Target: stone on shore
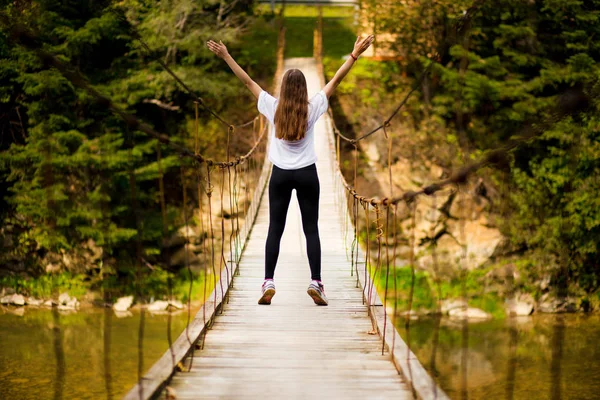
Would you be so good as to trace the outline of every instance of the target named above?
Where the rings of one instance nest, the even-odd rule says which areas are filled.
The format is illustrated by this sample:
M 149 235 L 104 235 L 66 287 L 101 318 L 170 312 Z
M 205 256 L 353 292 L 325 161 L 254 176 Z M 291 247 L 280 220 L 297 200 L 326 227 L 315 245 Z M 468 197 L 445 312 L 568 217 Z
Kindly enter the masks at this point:
M 506 314 L 512 316 L 527 316 L 532 314 L 534 310 L 534 305 L 535 303 L 532 296 L 528 294 L 522 294 L 517 297 L 506 301 Z
M 442 301 L 441 306 L 441 310 L 440 310 L 442 314 L 449 314 L 452 310 L 456 309 L 460 309 L 468 307 L 468 305 L 466 301 L 462 299 L 449 299 Z
M 113 306 L 113 310 L 116 312 L 124 312 L 126 311 L 132 306 L 133 302 L 133 296 L 126 296 L 118 299 L 117 300 L 115 304 Z
M 477 320 L 490 319 L 493 317 L 488 313 L 480 309 L 472 307 L 465 308 L 456 308 L 449 311 L 449 315 L 451 318 L 462 319 L 473 319 Z
M 80 304 L 78 300 L 76 298 L 72 297 L 67 293 L 62 293 L 59 295 L 58 304 L 58 309 L 61 310 L 74 310 L 78 309 Z
M 525 302 L 517 302 L 513 309 L 511 310 L 511 314 L 513 314 L 516 316 L 526 316 L 531 315 L 534 309 L 534 308 L 533 304 Z
M 35 307 L 42 305 L 43 301 L 44 300 L 33 298 L 35 297 L 28 297 L 26 300 L 26 304 L 30 306 L 37 306 Z
M 147 311 L 151 312 L 155 312 L 166 311 L 169 305 L 168 301 L 161 300 L 157 300 L 147 306 Z
M 42 305 L 45 307 L 50 307 L 50 308 L 54 306 L 55 304 L 56 306 L 56 302 L 51 299 L 44 301 Z
M 10 296 L 10 304 L 17 306 L 24 306 L 25 304 L 25 297 L 19 294 L 14 294 Z

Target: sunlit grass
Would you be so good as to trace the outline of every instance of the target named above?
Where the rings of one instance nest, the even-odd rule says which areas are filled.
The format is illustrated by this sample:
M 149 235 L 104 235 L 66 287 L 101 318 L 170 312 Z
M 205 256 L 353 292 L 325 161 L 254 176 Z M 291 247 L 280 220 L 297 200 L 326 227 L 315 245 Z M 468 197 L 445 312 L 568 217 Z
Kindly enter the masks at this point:
M 286 30 L 286 44 L 285 57 L 313 57 L 313 36 L 319 13 L 318 6 L 286 5 L 284 15 L 284 23 Z M 350 53 L 355 39 L 353 24 L 355 11 L 353 7 L 322 7 L 324 44 L 324 55 L 338 59 L 342 56 Z M 270 13 L 270 5 L 259 5 L 257 11 L 262 14 Z M 274 14 L 280 14 L 281 6 L 277 6 Z
M 433 312 L 437 310 L 438 300 L 458 299 L 465 295 L 469 306 L 479 308 L 489 313 L 495 318 L 505 318 L 505 312 L 502 298 L 494 293 L 488 293 L 484 291 L 485 285 L 483 281 L 485 270 L 475 270 L 467 272 L 463 278 L 457 277 L 441 280 L 437 282 L 425 271 L 416 270 L 412 301 L 412 310 Z M 387 299 L 390 305 L 396 304 L 396 308 L 398 312 L 408 311 L 412 281 L 412 273 L 409 266 L 398 268 L 390 268 L 388 276 L 386 265 L 380 267 L 376 277 L 376 284 L 379 295 L 383 299 L 387 282 Z M 371 265 L 371 276 L 374 276 L 375 268 Z

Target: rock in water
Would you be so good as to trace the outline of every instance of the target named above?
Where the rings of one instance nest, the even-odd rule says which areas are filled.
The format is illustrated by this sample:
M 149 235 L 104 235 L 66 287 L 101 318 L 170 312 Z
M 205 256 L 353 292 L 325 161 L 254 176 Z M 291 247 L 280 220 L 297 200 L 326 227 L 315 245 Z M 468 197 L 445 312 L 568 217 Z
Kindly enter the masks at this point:
M 12 296 L 8 295 L 0 298 L 0 304 L 9 304 Z
M 19 307 L 14 309 L 10 312 L 14 315 L 20 316 L 24 316 L 25 312 L 25 308 L 23 307 Z
M 132 305 L 133 301 L 133 296 L 125 296 L 127 297 L 122 297 L 118 299 L 116 303 L 113 306 L 113 310 L 117 312 L 124 312 L 128 310 Z
M 71 298 L 71 300 L 67 303 L 67 307 L 69 307 L 72 309 L 78 309 L 80 305 L 79 301 L 75 298 Z
M 163 311 L 167 310 L 168 305 L 169 307 L 169 301 L 157 300 L 147 306 L 147 310 L 151 312 Z
M 451 318 L 464 319 L 490 319 L 493 317 L 489 313 L 477 308 L 470 307 L 468 308 L 456 308 L 449 311 L 449 315 Z

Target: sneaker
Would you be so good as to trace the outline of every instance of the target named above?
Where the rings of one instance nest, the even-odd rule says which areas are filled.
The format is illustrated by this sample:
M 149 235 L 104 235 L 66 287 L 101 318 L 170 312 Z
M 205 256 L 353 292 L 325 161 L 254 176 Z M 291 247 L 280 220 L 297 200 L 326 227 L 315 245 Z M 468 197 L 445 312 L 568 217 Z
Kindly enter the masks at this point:
M 324 286 L 321 282 L 313 280 L 310 284 L 307 291 L 309 295 L 317 305 L 326 306 L 328 305 L 328 301 L 325 295 L 324 290 Z
M 273 280 L 265 280 L 262 286 L 262 295 L 258 302 L 258 304 L 265 305 L 270 305 L 272 297 L 274 296 L 276 292 L 275 287 Z

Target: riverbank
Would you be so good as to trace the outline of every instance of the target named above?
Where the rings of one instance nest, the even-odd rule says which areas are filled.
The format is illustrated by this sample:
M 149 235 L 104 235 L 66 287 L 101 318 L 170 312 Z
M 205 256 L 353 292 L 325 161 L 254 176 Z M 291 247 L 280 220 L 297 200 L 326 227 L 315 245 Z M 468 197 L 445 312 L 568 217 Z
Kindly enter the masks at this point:
M 415 284 L 412 299 L 412 316 L 436 314 L 444 304 L 466 299 L 467 314 L 484 318 L 504 318 L 511 315 L 528 315 L 534 313 L 600 312 L 600 295 L 597 270 L 592 260 L 580 260 L 580 265 L 560 254 L 547 252 L 544 246 L 529 246 L 521 239 L 524 233 L 515 231 L 514 224 L 534 218 L 531 214 L 515 212 L 515 202 L 521 202 L 511 193 L 519 191 L 519 182 L 510 176 L 510 160 L 505 160 L 470 177 L 464 184 L 447 187 L 432 196 L 421 196 L 415 203 L 414 225 L 408 207 L 400 205 L 396 217 L 396 237 L 387 232 L 382 239 L 382 251 L 395 254 L 391 275 L 396 276 L 398 293 L 392 292 L 390 300 L 398 301 L 397 308 L 406 313 L 411 291 L 412 272 L 408 260 L 414 257 Z M 485 149 L 467 149 L 461 145 L 451 121 L 445 121 L 417 89 L 387 130 L 387 135 L 373 135 L 353 145 L 341 141 L 340 166 L 348 182 L 354 185 L 354 164 L 357 159 L 356 191 L 364 197 L 394 197 L 409 191 L 420 191 L 424 186 L 446 179 L 462 166 L 483 156 Z M 330 103 L 337 127 L 349 138 L 357 137 L 379 125 L 384 118 L 390 115 L 415 83 L 405 65 L 398 60 L 380 61 L 363 58 L 356 63 L 348 77 L 340 84 Z M 341 31 L 327 31 L 328 20 L 323 31 L 323 63 L 327 79 L 331 79 L 346 55 L 334 52 Z M 376 232 L 375 216 L 372 212 L 369 228 L 361 209 L 358 214 L 358 233 L 366 247 L 367 231 Z M 349 17 L 338 19 L 351 34 L 357 31 Z M 388 166 L 388 145 L 390 141 L 393 151 Z M 378 245 L 373 236 L 369 245 L 372 250 Z M 381 278 L 378 283 L 382 293 L 385 284 Z M 392 170 L 391 186 L 388 167 Z
M 216 285 L 217 281 L 210 279 L 206 280 L 202 275 L 191 280 L 167 278 L 160 286 L 164 290 L 144 290 L 144 296 L 135 296 L 127 287 L 105 291 L 91 290 L 90 283 L 85 281 L 82 276 L 72 276 L 66 273 L 51 276 L 45 275 L 38 278 L 29 278 L 15 277 L 0 279 L 0 307 L 11 307 L 4 310 L 16 315 L 23 315 L 25 308 L 32 309 L 51 309 L 55 308 L 59 311 L 68 311 L 72 312 L 94 308 L 112 308 L 117 313 L 124 313 L 119 316 L 130 316 L 130 311 L 143 308 L 152 313 L 166 313 L 181 310 L 187 308 L 188 298 L 193 307 L 200 307 Z M 150 279 L 144 281 L 150 287 L 158 285 Z

